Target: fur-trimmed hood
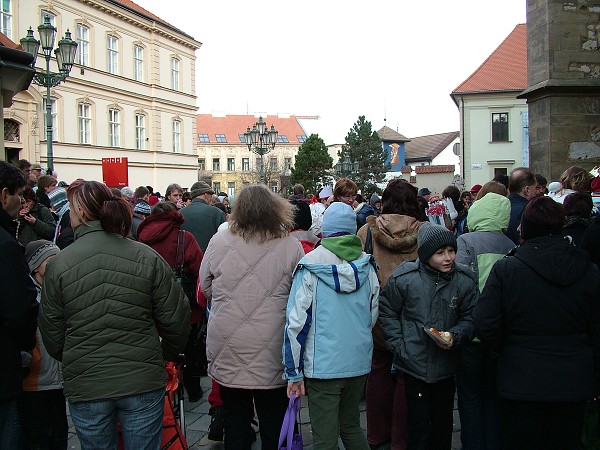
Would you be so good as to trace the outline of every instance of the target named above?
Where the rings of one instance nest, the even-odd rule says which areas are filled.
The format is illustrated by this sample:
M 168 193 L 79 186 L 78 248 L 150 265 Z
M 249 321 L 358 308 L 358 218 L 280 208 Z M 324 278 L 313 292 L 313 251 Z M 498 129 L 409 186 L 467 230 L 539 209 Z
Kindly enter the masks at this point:
M 382 214 L 379 216 L 369 216 L 367 219 L 367 224 L 371 229 L 372 236 L 374 241 L 394 252 L 405 253 L 411 253 L 416 251 L 417 241 L 417 233 L 421 223 L 415 218 L 408 216 L 396 214 Z

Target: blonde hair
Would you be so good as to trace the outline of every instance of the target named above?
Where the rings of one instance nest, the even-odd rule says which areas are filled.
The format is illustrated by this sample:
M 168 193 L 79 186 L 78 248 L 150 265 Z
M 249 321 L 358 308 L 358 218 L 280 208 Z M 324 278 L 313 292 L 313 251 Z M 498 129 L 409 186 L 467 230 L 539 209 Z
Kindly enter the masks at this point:
M 506 197 L 508 193 L 507 189 L 502 183 L 495 181 L 489 181 L 482 186 L 477 195 L 476 200 L 480 200 L 482 198 L 488 193 L 495 193 Z
M 571 166 L 563 172 L 559 180 L 562 186 L 562 189 L 571 189 L 578 192 L 591 192 L 591 183 L 593 176 L 586 170 L 578 166 Z
M 229 222 L 229 230 L 233 233 L 239 235 L 247 242 L 255 238 L 260 242 L 275 238 L 285 237 L 293 227 L 294 221 L 294 206 L 284 199 L 271 191 L 265 185 L 253 185 L 242 189 L 236 197 L 233 210 Z

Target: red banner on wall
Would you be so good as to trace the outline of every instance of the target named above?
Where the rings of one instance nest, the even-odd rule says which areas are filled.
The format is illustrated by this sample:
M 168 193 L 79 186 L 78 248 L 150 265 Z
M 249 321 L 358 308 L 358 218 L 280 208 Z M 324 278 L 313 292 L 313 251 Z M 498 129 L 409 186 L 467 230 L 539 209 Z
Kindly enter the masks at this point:
M 122 158 L 102 158 L 102 170 L 104 183 L 109 187 L 121 187 L 128 186 L 128 160 L 127 156 Z

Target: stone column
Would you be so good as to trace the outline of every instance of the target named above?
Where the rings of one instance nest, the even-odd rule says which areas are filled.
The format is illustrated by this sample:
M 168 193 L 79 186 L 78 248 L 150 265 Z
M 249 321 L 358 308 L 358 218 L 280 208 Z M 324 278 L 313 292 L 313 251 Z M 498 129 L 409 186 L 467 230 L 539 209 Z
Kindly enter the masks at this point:
M 558 0 L 527 0 L 528 89 L 519 97 L 527 99 L 529 114 L 529 133 L 530 165 L 533 171 L 547 177 L 549 181 L 556 181 L 564 170 L 574 164 L 589 169 L 600 164 L 600 0 L 596 2 L 581 0 L 564 1 Z

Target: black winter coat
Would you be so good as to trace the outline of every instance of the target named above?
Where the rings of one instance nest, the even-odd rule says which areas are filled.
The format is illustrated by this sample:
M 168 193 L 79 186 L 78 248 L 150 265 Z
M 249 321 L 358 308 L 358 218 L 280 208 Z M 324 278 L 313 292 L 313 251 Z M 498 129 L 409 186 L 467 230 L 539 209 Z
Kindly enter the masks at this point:
M 0 208 L 0 285 L 2 289 L 0 296 L 0 402 L 16 398 L 21 391 L 22 380 L 21 357 L 21 351 L 29 351 L 35 346 L 38 308 L 37 297 L 37 291 L 29 274 L 29 270 L 24 255 L 24 249 L 15 239 L 16 224 L 5 211 Z
M 498 395 L 506 399 L 522 401 L 580 401 L 589 399 L 599 393 L 600 354 L 600 270 L 590 262 L 588 253 L 567 243 L 562 236 L 550 235 L 529 240 L 494 265 L 474 312 L 474 318 L 477 335 L 483 343 L 498 351 Z

